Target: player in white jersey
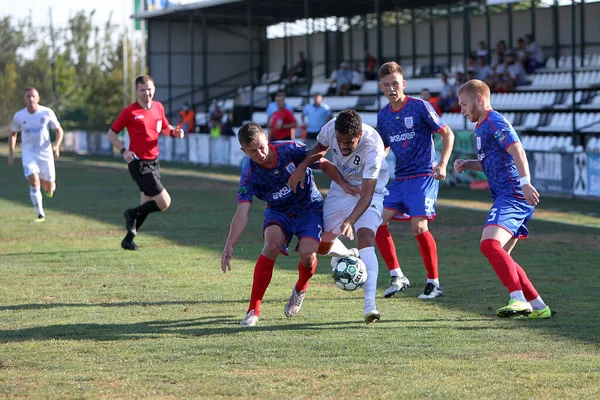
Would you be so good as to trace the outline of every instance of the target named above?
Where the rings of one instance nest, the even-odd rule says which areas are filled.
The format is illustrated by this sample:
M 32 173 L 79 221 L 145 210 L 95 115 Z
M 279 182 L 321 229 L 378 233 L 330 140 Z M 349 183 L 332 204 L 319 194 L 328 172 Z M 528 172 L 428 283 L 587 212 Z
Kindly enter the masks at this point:
M 331 148 L 333 155 L 333 162 L 339 170 L 344 178 L 355 190 L 347 192 L 333 181 L 324 204 L 324 231 L 318 254 L 340 257 L 354 254 L 337 237 L 344 236 L 354 241 L 354 229 L 358 240 L 358 252 L 367 268 L 367 281 L 364 285 L 364 317 L 368 324 L 380 319 L 380 314 L 376 307 L 375 298 L 379 265 L 375 250 L 375 234 L 382 220 L 383 200 L 388 192 L 386 188 L 389 178 L 388 168 L 385 158 L 383 141 L 375 129 L 363 123 L 358 113 L 353 110 L 343 110 L 337 117 L 323 126 L 317 138 L 317 143 L 311 150 L 306 158 L 297 168 L 290 178 L 288 184 L 295 191 L 298 183 L 302 186 L 304 181 L 305 167 L 321 157 Z
M 30 197 L 38 216 L 35 222 L 43 222 L 45 218 L 40 187 L 43 186 L 45 192 L 48 197 L 52 197 L 56 188 L 54 158 L 60 157 L 60 147 L 63 137 L 63 130 L 55 114 L 50 108 L 39 105 L 40 95 L 36 88 L 29 88 L 25 91 L 24 100 L 27 107 L 14 114 L 9 143 L 9 150 L 8 165 L 14 165 L 14 151 L 18 133 L 21 132 L 22 155 L 22 162 L 25 177 L 28 179 L 30 187 Z M 56 136 L 55 146 L 51 144 L 50 129 L 54 129 Z

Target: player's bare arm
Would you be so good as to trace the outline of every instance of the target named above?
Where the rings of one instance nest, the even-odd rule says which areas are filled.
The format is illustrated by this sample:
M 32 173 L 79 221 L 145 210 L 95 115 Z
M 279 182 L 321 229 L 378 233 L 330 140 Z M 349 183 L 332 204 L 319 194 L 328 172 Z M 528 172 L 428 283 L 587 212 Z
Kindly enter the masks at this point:
M 124 145 L 118 137 L 117 133 L 110 128 L 107 134 L 108 138 L 112 145 L 120 151 L 123 156 L 124 160 L 128 163 L 132 162 L 138 156 L 133 152 L 129 151 Z
M 164 135 L 170 136 L 181 139 L 185 136 L 185 133 L 181 126 L 178 126 L 174 128 L 172 125 L 168 125 L 168 126 L 160 131 Z
M 361 194 L 360 198 L 352 212 L 344 222 L 340 228 L 342 236 L 346 236 L 349 240 L 354 240 L 353 225 L 364 213 L 370 206 L 377 183 L 377 179 L 364 179 L 363 177 L 362 184 Z
M 455 137 L 453 131 L 446 125 L 439 133 L 442 139 L 442 148 L 441 157 L 439 163 L 434 167 L 432 175 L 434 179 L 442 181 L 446 179 L 448 162 L 450 158 L 454 143 Z
M 317 144 L 311 148 L 305 159 L 297 166 L 295 171 L 293 172 L 288 180 L 288 185 L 295 194 L 298 183 L 303 190 L 304 186 L 304 182 L 305 178 L 306 168 L 319 160 L 324 157 L 329 147 L 317 142 Z
M 339 171 L 338 168 L 325 158 L 321 158 L 320 163 L 320 168 L 324 173 L 326 175 L 335 182 L 343 189 L 345 193 L 355 196 L 360 195 L 361 191 L 360 188 L 350 184 L 345 180 Z
M 62 127 L 60 127 L 55 129 L 56 139 L 55 146 L 54 144 L 53 150 L 54 154 L 54 158 L 59 158 L 60 156 L 60 148 L 63 140 L 64 134 Z
M 521 187 L 525 198 L 530 205 L 537 205 L 539 202 L 539 193 L 530 182 L 530 171 L 525 151 L 520 142 L 516 142 L 507 149 L 508 153 L 512 156 L 519 174 Z
M 11 134 L 8 141 L 9 143 L 9 148 L 8 165 L 13 165 L 14 161 L 14 150 L 16 146 L 16 143 L 18 132 L 11 132 Z
M 478 160 L 474 160 L 456 159 L 454 162 L 453 166 L 456 172 L 458 173 L 462 173 L 466 170 L 471 170 L 476 171 L 483 172 L 483 169 L 480 162 Z
M 233 249 L 247 226 L 249 213 L 251 207 L 251 203 L 240 203 L 232 220 L 229 234 L 222 255 L 221 268 L 224 273 L 228 270 L 231 271 L 231 265 L 230 263 L 233 256 Z

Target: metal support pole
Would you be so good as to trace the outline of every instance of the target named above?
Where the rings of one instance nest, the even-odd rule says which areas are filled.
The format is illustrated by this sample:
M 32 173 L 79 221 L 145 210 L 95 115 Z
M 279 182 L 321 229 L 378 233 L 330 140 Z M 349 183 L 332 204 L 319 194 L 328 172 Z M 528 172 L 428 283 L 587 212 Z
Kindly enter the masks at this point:
M 535 1 L 537 0 L 529 0 L 531 1 L 530 12 L 530 17 L 531 33 L 535 38 L 536 36 L 536 13 L 535 15 L 536 10 L 536 6 Z
M 433 73 L 435 72 L 435 58 L 434 54 L 435 50 L 434 43 L 434 36 L 435 34 L 433 16 L 433 8 L 429 8 L 429 34 L 430 32 L 429 41 L 429 56 L 430 72 Z
M 167 82 L 168 108 L 168 112 L 169 118 L 173 118 L 172 112 L 173 112 L 172 89 L 172 32 L 171 19 L 167 17 L 167 55 L 168 59 L 167 64 Z
M 415 74 L 415 72 L 417 68 L 416 43 L 416 19 L 415 10 L 411 8 L 411 48 L 413 71 L 413 77 Z
M 194 16 L 191 14 L 189 17 L 189 24 L 190 46 L 190 83 L 191 91 L 190 98 L 191 108 L 195 110 L 195 78 L 194 47 L 195 43 L 194 26 Z
M 202 26 L 202 76 L 203 94 L 204 112 L 208 114 L 210 105 L 209 102 L 209 96 L 210 96 L 208 84 L 208 30 L 206 14 L 203 13 L 201 18 Z
M 253 37 L 252 14 L 252 0 L 247 0 L 247 15 L 248 35 L 249 57 L 249 70 L 250 86 L 251 90 L 250 95 L 250 105 L 249 110 L 251 116 L 254 109 L 254 90 L 255 84 L 254 77 L 253 42 Z
M 397 63 L 401 64 L 400 47 L 400 41 L 401 43 L 400 34 L 400 12 L 396 10 L 395 17 L 396 15 L 395 28 L 395 58 Z
M 486 21 L 486 45 L 488 46 L 488 50 L 486 58 L 487 65 L 491 65 L 491 52 L 492 46 L 490 42 L 491 42 L 491 12 L 490 7 L 486 5 L 485 7 Z
M 284 48 L 283 52 L 284 58 L 283 63 L 285 66 L 286 71 L 288 70 L 291 65 L 288 62 L 288 54 L 289 52 L 288 45 L 287 24 L 288 23 L 284 23 L 283 26 L 283 34 L 284 32 L 283 43 Z
M 560 47 L 559 24 L 559 7 L 558 0 L 554 0 L 554 3 L 552 7 L 552 20 L 554 28 L 553 31 L 553 39 L 554 53 L 554 57 L 557 63 L 560 57 Z
M 451 5 L 448 5 L 447 8 L 447 67 L 448 71 L 451 71 L 452 65 L 452 12 Z
M 580 51 L 581 63 L 581 67 L 585 66 L 584 60 L 585 54 L 585 0 L 581 0 L 580 3 Z
M 376 33 L 377 47 L 376 45 L 377 51 L 377 65 L 381 65 L 383 62 L 383 35 L 382 33 L 383 25 L 380 6 L 380 0 L 374 0 L 374 4 L 376 17 L 377 21 Z
M 328 79 L 331 71 L 330 69 L 329 56 L 330 58 L 329 49 L 329 30 L 327 26 L 328 25 L 325 25 L 325 29 L 323 37 L 324 37 L 324 47 L 325 69 L 325 78 Z
M 507 6 L 508 26 L 508 41 L 507 45 L 508 49 L 513 49 L 513 4 L 508 2 Z
M 365 15 L 361 17 L 363 22 L 363 49 L 365 52 L 369 50 L 368 39 L 369 38 L 368 31 L 367 16 Z
M 311 38 L 310 34 L 309 15 L 310 8 L 309 5 L 309 0 L 304 0 L 304 16 L 306 23 L 306 33 L 305 38 L 306 56 L 305 54 L 306 62 L 306 67 L 307 71 L 305 71 L 306 75 L 307 89 L 307 97 L 311 96 L 310 95 L 310 90 L 312 83 L 312 66 L 313 58 L 311 52 L 310 40 Z
M 571 64 L 572 92 L 572 134 L 573 136 L 577 133 L 576 124 L 576 112 L 577 108 L 576 101 L 576 90 L 577 86 L 576 77 L 576 61 L 575 59 L 576 51 L 576 4 L 575 0 L 572 0 L 571 9 L 571 54 L 572 60 Z M 575 137 L 573 137 L 575 143 Z

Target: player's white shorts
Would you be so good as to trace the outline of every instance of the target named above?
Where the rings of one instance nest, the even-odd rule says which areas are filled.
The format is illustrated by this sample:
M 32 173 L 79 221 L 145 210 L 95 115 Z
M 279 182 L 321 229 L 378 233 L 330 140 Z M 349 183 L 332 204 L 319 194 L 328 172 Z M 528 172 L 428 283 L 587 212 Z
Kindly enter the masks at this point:
M 330 191 L 326 197 L 323 210 L 324 224 L 324 231 L 339 235 L 341 232 L 340 227 L 346 219 L 353 211 L 361 196 L 354 196 L 344 193 Z M 378 228 L 382 221 L 383 204 L 384 194 L 374 193 L 370 206 L 356 222 L 354 225 L 356 231 L 361 228 L 367 228 L 376 233 Z
M 38 154 L 31 152 L 23 151 L 22 156 L 22 161 L 24 172 L 26 178 L 35 173 L 38 174 L 41 180 L 51 182 L 55 182 L 55 167 L 52 152 L 49 156 L 46 154 Z

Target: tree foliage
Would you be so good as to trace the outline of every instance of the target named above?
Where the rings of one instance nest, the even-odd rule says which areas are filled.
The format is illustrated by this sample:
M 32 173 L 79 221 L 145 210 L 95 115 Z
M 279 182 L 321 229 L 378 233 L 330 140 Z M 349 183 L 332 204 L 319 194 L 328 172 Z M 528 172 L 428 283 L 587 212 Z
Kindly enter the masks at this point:
M 67 26 L 60 29 L 33 26 L 31 17 L 21 20 L 15 20 L 9 16 L 0 19 L 0 90 L 0 125 L 4 134 L 9 130 L 14 112 L 24 107 L 23 94 L 27 87 L 35 86 L 40 93 L 41 103 L 54 109 L 65 129 L 99 130 L 105 131 L 125 103 L 132 102 L 130 86 L 123 87 L 123 66 L 140 65 L 139 60 L 131 58 L 139 57 L 140 52 L 132 51 L 124 64 L 123 47 L 124 33 L 115 34 L 117 26 L 111 22 L 111 17 L 100 27 L 93 25 L 94 12 L 80 11 L 70 18 Z M 130 77 L 139 75 L 141 71 L 129 72 Z M 133 44 L 128 42 L 130 49 Z

